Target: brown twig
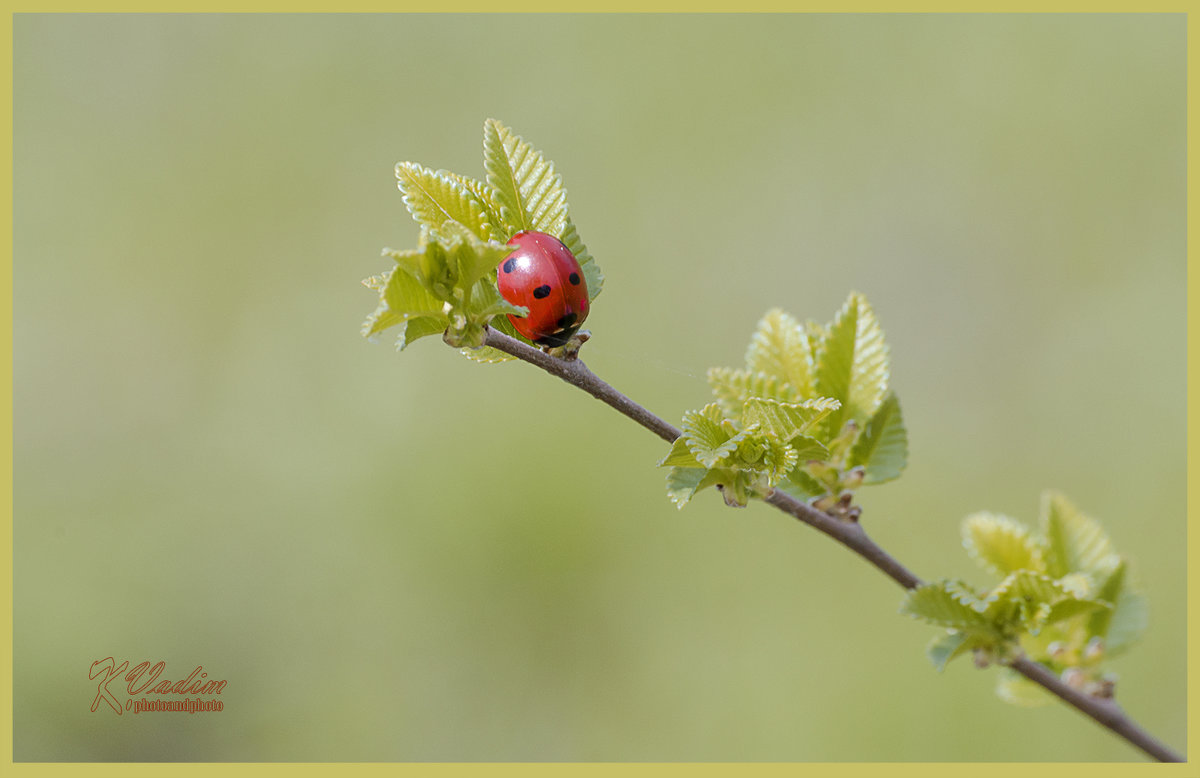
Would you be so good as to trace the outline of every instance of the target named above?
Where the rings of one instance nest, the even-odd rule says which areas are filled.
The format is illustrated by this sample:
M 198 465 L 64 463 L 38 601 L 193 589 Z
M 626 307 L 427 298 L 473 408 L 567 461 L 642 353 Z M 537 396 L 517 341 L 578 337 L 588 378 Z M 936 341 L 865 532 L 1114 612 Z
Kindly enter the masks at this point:
M 558 359 L 489 327 L 485 344 L 543 369 L 599 399 L 668 442 L 672 442 L 681 435 L 680 430 L 633 401 L 596 376 L 582 361 Z M 1095 697 L 1069 686 L 1046 667 L 1023 656 L 1007 664 L 1016 671 L 1115 733 L 1153 758 L 1165 762 L 1183 762 L 1183 757 L 1139 727 L 1112 700 Z M 772 491 L 765 502 L 838 541 L 906 589 L 913 589 L 923 584 L 919 578 L 872 541 L 860 524 L 836 518 L 782 492 Z
M 1163 762 L 1185 762 L 1182 756 L 1143 729 L 1127 716 L 1114 700 L 1095 697 L 1064 683 L 1054 673 L 1041 664 L 1026 657 L 1020 657 L 1007 665 L 1026 678 L 1051 692 L 1070 705 L 1118 735 L 1153 758 Z
M 681 431 L 627 397 L 596 376 L 582 361 L 577 359 L 569 360 L 560 359 L 488 327 L 485 345 L 496 349 L 534 365 L 581 389 L 607 404 L 670 443 L 681 435 Z

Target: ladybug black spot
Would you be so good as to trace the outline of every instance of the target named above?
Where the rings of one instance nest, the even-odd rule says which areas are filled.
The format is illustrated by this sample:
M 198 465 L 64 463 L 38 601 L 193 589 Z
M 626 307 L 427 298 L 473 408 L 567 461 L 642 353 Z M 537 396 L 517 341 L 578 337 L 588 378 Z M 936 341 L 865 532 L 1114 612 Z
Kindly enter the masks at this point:
M 549 285 L 541 285 L 533 290 L 533 296 L 537 299 L 544 299 L 550 294 L 551 288 Z
M 578 274 L 573 271 L 569 276 L 569 280 L 572 285 L 578 285 L 580 282 L 580 278 Z
M 572 312 L 563 316 L 557 321 L 557 325 L 560 329 L 569 327 L 574 324 L 577 318 L 577 313 Z
M 513 272 L 515 264 L 515 259 L 509 258 L 504 262 L 502 266 L 503 270 L 506 274 Z

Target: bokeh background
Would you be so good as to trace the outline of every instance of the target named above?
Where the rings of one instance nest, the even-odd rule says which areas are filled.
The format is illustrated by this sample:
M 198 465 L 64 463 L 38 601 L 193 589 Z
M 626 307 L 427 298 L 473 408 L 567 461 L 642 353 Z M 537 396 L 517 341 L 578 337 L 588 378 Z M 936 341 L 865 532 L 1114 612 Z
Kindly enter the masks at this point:
M 414 246 L 418 234 L 394 186 L 393 163 L 409 159 L 482 177 L 481 124 L 497 116 L 547 154 L 564 176 L 578 229 L 607 276 L 583 356 L 601 376 L 670 420 L 707 401 L 706 367 L 738 364 L 757 318 L 772 305 L 826 322 L 853 288 L 868 294 L 887 332 L 912 447 L 904 479 L 860 493 L 869 532 L 920 576 L 989 581 L 962 552 L 958 522 L 980 508 L 1034 522 L 1042 489 L 1055 486 L 1100 520 L 1137 565 L 1153 618 L 1142 644 L 1118 662 L 1120 700 L 1141 724 L 1179 749 L 1185 737 L 1185 24 L 1180 16 L 624 16 L 17 16 L 14 23 L 15 755 L 18 760 L 773 760 L 1139 760 L 1141 755 L 1066 707 L 1012 708 L 991 694 L 996 675 L 958 662 L 939 676 L 922 653 L 934 630 L 896 614 L 901 593 L 888 578 L 765 505 L 733 512 L 712 492 L 680 513 L 664 497 L 661 442 L 592 399 L 524 364 L 477 366 L 431 338 L 400 354 L 357 333 L 375 298 L 358 281 L 388 266 L 379 249 Z M 228 682 L 221 714 L 91 714 L 90 663 L 108 656 L 164 662 L 173 681 L 197 666 Z

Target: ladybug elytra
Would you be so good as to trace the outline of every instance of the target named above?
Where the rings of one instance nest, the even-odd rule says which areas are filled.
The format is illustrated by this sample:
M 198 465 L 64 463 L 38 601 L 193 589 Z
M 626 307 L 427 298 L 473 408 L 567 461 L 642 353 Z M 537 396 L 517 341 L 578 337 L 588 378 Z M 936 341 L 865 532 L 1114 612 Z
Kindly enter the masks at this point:
M 520 231 L 507 242 L 516 248 L 500 264 L 497 274 L 497 285 L 502 296 L 512 304 L 527 307 L 529 312 L 526 317 L 507 316 L 517 331 L 535 343 L 544 346 L 557 347 L 565 345 L 587 317 L 589 306 L 587 286 L 579 262 L 567 247 L 556 237 L 536 231 Z

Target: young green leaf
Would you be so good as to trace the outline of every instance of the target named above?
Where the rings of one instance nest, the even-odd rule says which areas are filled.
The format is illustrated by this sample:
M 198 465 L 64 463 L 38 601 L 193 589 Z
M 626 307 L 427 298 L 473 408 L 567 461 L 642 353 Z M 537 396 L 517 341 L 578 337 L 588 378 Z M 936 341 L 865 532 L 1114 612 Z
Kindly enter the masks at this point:
M 604 277 L 595 261 L 580 238 L 574 223 L 568 214 L 565 221 L 565 228 L 559 237 L 579 262 L 584 275 L 588 291 L 589 301 L 594 301 L 603 288 Z
M 387 306 L 385 302 L 381 301 L 374 311 L 364 321 L 360 329 L 361 334 L 372 342 L 377 342 L 376 334 L 386 329 L 402 324 L 405 320 L 402 316 L 391 311 Z
M 1084 573 L 1071 573 L 1056 579 L 1057 583 L 1070 593 L 1077 597 L 1085 598 L 1090 596 L 1095 588 L 1095 584 L 1091 575 Z
M 778 435 L 785 443 L 797 436 L 808 433 L 816 426 L 818 422 L 839 407 L 839 401 L 823 398 L 810 399 L 799 403 L 787 403 L 764 397 L 750 397 L 744 403 L 741 417 L 744 424 L 755 424 Z
M 1145 596 L 1138 592 L 1126 589 L 1121 592 L 1115 604 L 1105 639 L 1105 649 L 1108 655 L 1115 655 L 1127 649 L 1144 633 L 1149 621 L 1149 608 Z
M 766 374 L 741 369 L 723 368 L 709 368 L 707 375 L 708 381 L 717 400 L 726 416 L 735 420 L 740 420 L 745 403 L 750 398 L 770 399 L 786 403 L 798 403 L 801 399 L 794 387 Z
M 729 507 L 746 507 L 750 496 L 757 493 L 752 482 L 752 475 L 744 471 L 737 471 L 730 468 L 721 468 L 712 471 L 707 480 L 721 488 L 724 501 Z
M 488 184 L 460 174 L 443 171 L 448 177 L 468 191 L 482 208 L 490 226 L 490 233 L 487 237 L 501 242 L 505 241 L 505 229 L 500 214 L 500 207 L 495 199 L 494 192 Z
M 424 252 L 414 251 L 397 256 L 398 267 L 391 273 L 386 284 L 382 290 L 382 298 L 391 313 L 403 320 L 425 316 L 444 314 L 444 301 L 430 292 L 419 276 L 415 275 L 419 263 L 424 257 Z
M 968 554 L 985 569 L 999 576 L 1005 576 L 1018 570 L 1046 571 L 1041 548 L 1025 527 L 1007 516 L 981 512 L 967 517 L 962 526 L 963 542 Z
M 478 279 L 471 289 L 470 300 L 472 314 L 479 319 L 486 321 L 490 321 L 502 314 L 510 314 L 518 316 L 526 316 L 530 310 L 523 306 L 514 305 L 502 296 L 489 277 Z
M 602 289 L 605 277 L 598 267 L 597 263 L 593 261 L 585 263 L 581 263 L 581 268 L 588 291 L 589 301 L 594 300 Z
M 1005 578 L 981 597 L 959 582 L 948 581 L 920 587 L 909 594 L 903 610 L 953 631 L 931 643 L 927 653 L 938 668 L 972 647 L 985 647 L 1011 657 L 1015 649 L 1057 670 L 1068 669 L 1089 683 L 1101 677 L 1099 663 L 1107 656 L 1123 649 L 1139 636 L 1146 623 L 1145 599 L 1128 588 L 1126 567 L 1097 523 L 1081 514 L 1062 496 L 1048 492 L 1043 498 L 1042 515 L 1043 540 L 1008 517 L 985 513 L 971 515 L 963 523 L 964 545 L 974 559 Z M 1008 671 L 997 686 L 998 696 L 1017 704 L 1039 704 L 1045 699 L 1037 687 Z
M 449 220 L 463 225 L 481 239 L 486 240 L 493 237 L 493 228 L 485 204 L 465 186 L 462 179 L 444 170 L 434 171 L 412 162 L 402 162 L 396 165 L 395 172 L 407 208 L 417 222 L 435 233 Z
M 775 487 L 781 491 L 801 501 L 805 501 L 825 495 L 828 491 L 818 480 L 814 478 L 802 467 L 797 467 L 789 471 L 784 482 Z M 801 458 L 799 462 L 804 462 L 805 458 Z
M 943 580 L 942 586 L 946 593 L 956 601 L 971 608 L 977 612 L 982 612 L 986 609 L 986 605 L 979 594 L 970 586 L 959 580 Z
M 813 320 L 809 319 L 804 324 L 804 333 L 808 341 L 809 349 L 813 359 L 813 375 L 815 383 L 816 359 L 817 355 L 822 349 L 822 345 L 829 336 L 829 330 L 828 326 L 822 325 Z
M 460 348 L 459 352 L 464 356 L 471 360 L 480 364 L 494 364 L 509 361 L 516 358 L 497 349 L 486 346 L 475 347 L 477 348 L 466 347 Z
M 907 592 L 901 606 L 900 612 L 923 620 L 929 623 L 976 635 L 995 636 L 995 631 L 990 621 L 972 606 L 971 592 L 965 585 L 958 582 L 943 581 L 935 583 L 924 584 Z
M 1032 635 L 1038 635 L 1049 620 L 1054 607 L 1048 603 L 1035 603 L 1021 600 L 1018 604 L 1018 620 L 1022 627 Z
M 667 476 L 667 490 L 670 501 L 681 509 L 686 505 L 697 492 L 721 482 L 724 471 L 689 468 L 672 467 Z
M 1148 610 L 1145 597 L 1131 588 L 1128 582 L 1128 564 L 1122 559 L 1097 588 L 1096 598 L 1113 604 L 1110 610 L 1094 612 L 1087 622 L 1088 634 L 1102 638 L 1105 642 L 1105 652 L 1110 655 L 1124 651 L 1141 635 L 1148 623 Z
M 663 459 L 658 462 L 659 467 L 678 467 L 707 469 L 696 460 L 689 447 L 686 434 L 679 436 L 673 443 L 671 450 Z
M 864 484 L 877 484 L 898 478 L 906 465 L 907 459 L 907 435 L 901 414 L 899 402 L 894 393 L 888 393 L 887 397 L 877 408 L 856 440 L 850 452 L 849 466 L 863 466 L 865 470 Z
M 382 290 L 386 284 L 391 274 L 395 268 L 393 267 L 378 275 L 371 276 L 361 281 L 364 286 L 377 292 Z M 389 250 L 384 249 L 384 256 L 389 255 Z
M 1051 605 L 1063 598 L 1074 597 L 1055 580 L 1045 574 L 1030 570 L 1017 570 L 1007 576 L 984 596 L 981 600 L 989 617 L 997 617 L 1005 605 L 1015 605 L 1022 601 L 1033 605 L 1044 604 Z
M 798 435 L 790 440 L 788 445 L 794 452 L 798 462 L 804 462 L 810 460 L 828 461 L 830 453 L 826 446 L 814 438 L 804 435 Z
M 997 680 L 996 693 L 1002 700 L 1011 704 L 1024 707 L 1037 707 L 1048 703 L 1053 699 L 1042 687 L 1009 669 L 1005 669 Z
M 971 649 L 976 642 L 967 633 L 951 630 L 931 641 L 926 650 L 927 656 L 938 671 L 942 672 L 951 660 Z
M 1096 521 L 1082 514 L 1063 495 L 1049 491 L 1043 494 L 1041 509 L 1041 528 L 1047 542 L 1046 567 L 1051 576 L 1060 577 L 1073 572 L 1081 572 L 1090 574 L 1097 578 L 1104 577 L 1119 564 L 1119 559 L 1107 535 Z
M 1078 597 L 1059 582 L 1042 573 L 1029 570 L 1018 570 L 1009 575 L 980 601 L 986 606 L 985 615 L 995 624 L 1019 622 L 1023 628 L 1036 635 L 1047 625 L 1060 622 L 1097 609 L 1109 608 L 1108 603 Z
M 1112 611 L 1112 605 L 1102 601 L 1082 598 L 1078 599 L 1069 597 L 1060 600 L 1051 605 L 1043 620 L 1038 626 L 1043 627 L 1066 621 L 1084 614 L 1092 614 L 1107 613 Z
M 840 478 L 841 474 L 839 469 L 826 461 L 813 459 L 805 461 L 797 470 L 803 472 L 819 485 L 816 495 L 825 496 L 831 496 L 840 492 Z
M 397 350 L 402 350 L 416 340 L 423 337 L 442 334 L 447 326 L 444 317 L 434 316 L 407 319 L 400 324 L 395 346 Z
M 886 395 L 889 376 L 889 357 L 882 330 L 871 307 L 863 295 L 853 291 L 823 338 L 815 355 L 815 394 L 840 400 L 843 406 L 825 420 L 830 435 L 836 435 L 847 420 L 867 421 Z
M 742 469 L 758 474 L 762 480 L 761 484 L 754 484 L 756 495 L 762 486 L 765 490 L 774 487 L 785 474 L 793 468 L 798 460 L 797 452 L 782 441 L 774 433 L 762 431 L 752 426 L 735 437 L 739 443 L 733 459 Z
M 734 434 L 723 424 L 720 409 L 716 404 L 710 404 L 700 411 L 689 411 L 685 414 L 681 425 L 685 440 L 685 444 L 697 461 L 706 468 L 712 468 L 727 458 L 737 449 L 742 436 Z
M 499 350 L 487 346 L 478 348 L 465 348 L 459 351 L 473 361 L 484 364 L 492 364 L 512 360 L 517 358 Z M 529 345 L 529 340 L 515 330 L 507 316 L 498 316 L 488 322 L 489 327 Z M 521 315 L 527 314 L 527 309 L 521 308 Z
M 406 251 L 384 251 L 397 262 L 391 272 L 367 279 L 366 284 L 380 292 L 381 303 L 364 325 L 364 335 L 372 336 L 384 328 L 417 319 L 422 322 L 404 328 L 396 344 L 402 349 L 415 339 L 441 331 L 446 342 L 456 346 L 476 348 L 484 343 L 488 323 L 503 314 L 525 315 L 527 309 L 512 305 L 500 295 L 494 283 L 494 269 L 509 252 L 508 247 L 492 241 L 484 241 L 459 222 L 448 220 L 436 232 L 424 227 L 419 249 Z
M 534 230 L 557 236 L 564 234 L 567 216 L 566 193 L 552 163 L 546 160 L 541 153 L 497 120 L 487 119 L 484 129 L 484 163 L 487 181 L 494 191 L 501 217 L 510 234 L 523 230 Z
M 668 472 L 666 482 L 668 497 L 671 502 L 681 509 L 686 505 L 699 489 L 700 484 L 708 474 L 708 470 L 702 469 L 672 467 Z
M 568 213 L 565 219 L 565 226 L 559 238 L 568 248 L 582 266 L 594 262 L 593 258 L 578 234 L 576 226 Z M 589 286 L 589 295 L 591 291 Z
M 445 244 L 455 280 L 455 286 L 461 289 L 470 289 L 494 271 L 497 266 L 512 252 L 512 247 L 496 242 L 482 240 L 464 226 L 456 222 L 450 221 L 443 224 L 439 231 L 446 237 Z M 489 280 L 488 286 L 494 290 L 496 285 Z
M 769 443 L 763 459 L 768 477 L 768 486 L 773 487 L 778 483 L 780 479 L 793 469 L 799 460 L 801 450 L 793 446 L 784 444 L 770 435 Z M 807 437 L 807 440 L 822 448 L 819 443 Z M 809 453 L 810 449 L 804 453 Z
M 371 338 L 378 333 L 390 327 L 398 325 L 404 321 L 403 316 L 390 310 L 386 303 L 382 298 L 382 291 L 386 286 L 395 268 L 395 266 L 384 273 L 377 276 L 373 276 L 363 280 L 365 286 L 380 293 L 380 301 L 376 309 L 367 317 L 361 328 L 361 334 L 365 337 Z
M 1116 605 L 1124 588 L 1127 566 L 1126 561 L 1122 560 L 1113 568 L 1110 574 L 1101 581 L 1096 590 L 1096 598 Z M 1107 635 L 1112 616 L 1116 608 L 1099 612 L 1093 614 L 1088 623 L 1088 634 L 1103 638 Z
M 813 356 L 807 335 L 799 321 L 780 309 L 772 309 L 765 314 L 758 324 L 746 353 L 746 365 L 749 370 L 773 376 L 782 382 L 793 386 L 802 397 L 812 397 Z

